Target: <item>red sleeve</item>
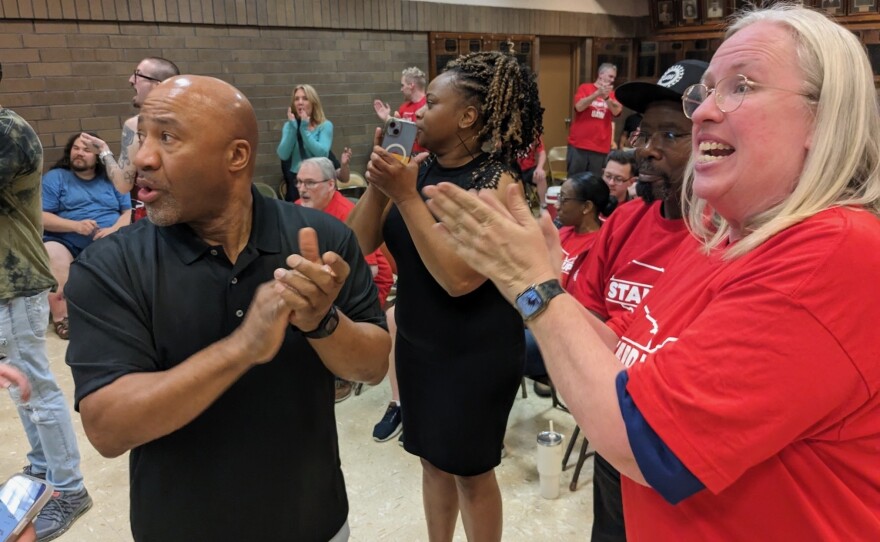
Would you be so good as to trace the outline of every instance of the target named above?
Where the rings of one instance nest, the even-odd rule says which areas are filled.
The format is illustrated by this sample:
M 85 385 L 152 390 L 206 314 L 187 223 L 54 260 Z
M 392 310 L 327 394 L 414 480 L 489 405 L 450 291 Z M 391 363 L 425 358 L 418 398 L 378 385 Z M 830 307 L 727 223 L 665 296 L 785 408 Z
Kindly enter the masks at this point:
M 575 96 L 573 103 L 574 104 L 593 93 L 596 89 L 595 85 L 591 83 L 587 83 L 581 85 L 578 89 Z
M 775 455 L 787 446 L 809 436 L 833 439 L 840 438 L 834 427 L 845 414 L 866 401 L 868 393 L 865 383 L 835 337 L 810 312 L 787 296 L 750 281 L 742 281 L 720 292 L 680 334 L 675 342 L 668 343 L 642 363 L 635 363 L 630 370 L 627 389 L 652 428 L 709 490 L 717 494 L 732 484 L 747 470 Z
M 606 282 L 606 271 L 609 264 L 607 260 L 607 251 L 612 229 L 606 225 L 600 229 L 598 238 L 593 245 L 578 272 L 576 280 L 570 282 L 571 286 L 571 293 L 584 307 L 606 319 L 608 315 L 605 303 L 604 286 Z

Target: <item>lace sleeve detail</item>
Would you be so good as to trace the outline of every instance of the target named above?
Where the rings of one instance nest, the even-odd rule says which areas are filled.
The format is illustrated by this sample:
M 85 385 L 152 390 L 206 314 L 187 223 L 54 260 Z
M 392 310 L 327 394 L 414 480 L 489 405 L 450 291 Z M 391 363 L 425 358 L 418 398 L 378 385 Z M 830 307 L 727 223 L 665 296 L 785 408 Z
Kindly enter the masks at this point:
M 499 161 L 493 159 L 489 159 L 473 172 L 471 182 L 467 189 L 497 189 L 502 175 L 506 173 L 512 177 L 518 182 L 521 182 L 521 176 L 511 168 Z

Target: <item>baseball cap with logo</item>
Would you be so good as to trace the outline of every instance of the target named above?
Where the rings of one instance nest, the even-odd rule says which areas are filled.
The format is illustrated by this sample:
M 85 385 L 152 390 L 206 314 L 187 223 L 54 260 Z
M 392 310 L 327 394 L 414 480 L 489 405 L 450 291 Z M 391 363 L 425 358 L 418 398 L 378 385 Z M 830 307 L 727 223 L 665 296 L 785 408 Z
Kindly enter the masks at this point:
M 699 60 L 683 60 L 671 66 L 660 78 L 656 84 L 640 81 L 628 82 L 618 87 L 615 91 L 616 99 L 625 106 L 639 113 L 644 113 L 647 106 L 656 101 L 680 101 L 685 90 L 690 86 L 701 82 L 701 78 L 710 64 Z

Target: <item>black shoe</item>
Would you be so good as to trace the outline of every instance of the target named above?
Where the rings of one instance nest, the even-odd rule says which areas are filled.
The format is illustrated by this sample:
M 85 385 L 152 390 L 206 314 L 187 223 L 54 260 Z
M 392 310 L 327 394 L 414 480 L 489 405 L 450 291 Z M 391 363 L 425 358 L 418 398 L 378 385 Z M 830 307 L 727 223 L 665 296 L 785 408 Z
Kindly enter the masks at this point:
M 55 491 L 52 497 L 40 512 L 35 521 L 35 525 L 37 537 L 40 542 L 46 542 L 54 539 L 65 533 L 78 518 L 91 508 L 92 500 L 85 488 L 78 491 L 69 491 L 65 492 Z
M 28 476 L 39 479 L 44 480 L 46 479 L 46 473 L 44 472 L 41 473 L 35 472 L 33 465 L 29 464 L 22 469 L 22 473 Z
M 338 378 L 336 378 L 335 383 L 335 402 L 338 403 L 348 398 L 352 393 L 353 386 L 351 382 Z
M 388 407 L 382 419 L 375 425 L 372 436 L 375 441 L 382 442 L 389 440 L 398 434 L 402 429 L 402 422 L 401 407 L 394 402 L 391 402 Z
M 398 437 L 398 442 L 399 446 L 404 447 L 404 434 L 405 433 L 401 432 L 399 438 Z
M 533 384 L 533 389 L 536 395 L 540 397 L 546 398 L 551 396 L 551 389 L 550 385 L 535 380 Z

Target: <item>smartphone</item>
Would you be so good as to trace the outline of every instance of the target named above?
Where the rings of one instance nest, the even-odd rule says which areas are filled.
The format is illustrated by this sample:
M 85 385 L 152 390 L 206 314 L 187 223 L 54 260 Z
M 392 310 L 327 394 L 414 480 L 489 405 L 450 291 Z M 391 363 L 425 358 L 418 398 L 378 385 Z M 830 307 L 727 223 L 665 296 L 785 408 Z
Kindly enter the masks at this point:
M 400 118 L 390 117 L 386 120 L 383 133 L 382 147 L 399 159 L 402 163 L 408 163 L 411 157 L 417 131 L 415 123 Z
M 37 515 L 51 497 L 53 490 L 52 486 L 45 481 L 22 474 L 15 474 L 0 486 L 0 542 L 7 542 L 22 532 L 25 528 Z

